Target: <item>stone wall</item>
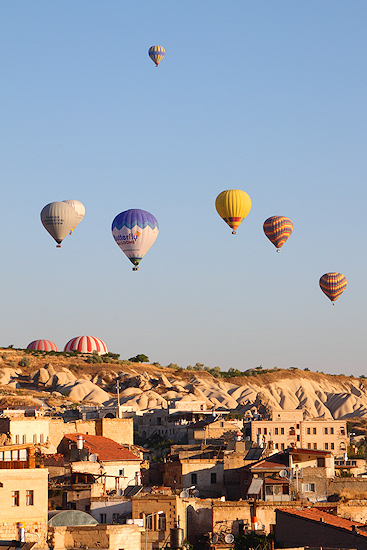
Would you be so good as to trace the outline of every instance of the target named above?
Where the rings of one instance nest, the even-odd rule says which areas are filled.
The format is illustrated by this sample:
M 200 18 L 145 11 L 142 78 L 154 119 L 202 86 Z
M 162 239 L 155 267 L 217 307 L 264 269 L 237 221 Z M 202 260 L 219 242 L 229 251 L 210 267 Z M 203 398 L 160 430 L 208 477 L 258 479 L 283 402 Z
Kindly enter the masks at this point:
M 112 419 L 108 418 L 105 418 L 96 420 L 96 435 L 100 435 L 111 439 L 122 445 L 134 445 L 133 436 L 133 418 L 116 418 Z
M 48 542 L 50 550 L 63 550 L 95 548 L 110 550 L 140 550 L 141 546 L 141 536 L 142 528 L 136 525 L 104 525 L 73 526 L 67 527 L 49 527 Z

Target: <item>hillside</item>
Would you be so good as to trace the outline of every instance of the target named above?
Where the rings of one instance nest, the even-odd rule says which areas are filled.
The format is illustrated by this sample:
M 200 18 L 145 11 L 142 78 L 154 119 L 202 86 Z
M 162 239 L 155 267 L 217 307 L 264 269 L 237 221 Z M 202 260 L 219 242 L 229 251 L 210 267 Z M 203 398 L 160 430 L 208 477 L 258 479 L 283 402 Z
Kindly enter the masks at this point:
M 215 377 L 205 371 L 178 369 L 111 359 L 111 363 L 86 363 L 87 356 L 79 355 L 67 357 L 60 354 L 44 353 L 31 353 L 4 347 L 0 351 L 0 404 L 45 403 L 54 406 L 77 403 L 110 405 L 116 403 L 116 384 L 118 379 L 120 386 L 120 402 L 137 410 L 167 406 L 167 401 L 176 399 L 205 401 L 208 408 L 223 408 L 241 413 L 255 405 L 274 410 L 304 409 L 310 417 L 335 418 L 367 418 L 367 379 L 324 374 L 294 369 L 269 371 L 265 373 L 255 370 L 243 376 L 228 378 Z

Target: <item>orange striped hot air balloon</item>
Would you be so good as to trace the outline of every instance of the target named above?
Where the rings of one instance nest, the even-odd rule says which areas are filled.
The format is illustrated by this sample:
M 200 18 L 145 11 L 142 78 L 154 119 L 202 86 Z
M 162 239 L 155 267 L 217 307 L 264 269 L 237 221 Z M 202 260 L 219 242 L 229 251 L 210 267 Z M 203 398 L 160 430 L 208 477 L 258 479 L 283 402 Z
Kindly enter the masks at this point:
M 293 225 L 292 221 L 288 218 L 283 216 L 272 216 L 265 221 L 263 225 L 263 229 L 265 234 L 268 238 L 274 245 L 279 253 L 280 249 L 292 233 L 293 229 Z
M 345 276 L 343 274 L 335 272 L 331 272 L 325 274 L 320 278 L 319 283 L 321 289 L 332 302 L 335 302 L 338 297 L 343 293 L 347 285 L 347 281 Z
M 247 193 L 241 190 L 227 190 L 222 192 L 217 196 L 215 205 L 217 211 L 220 216 L 232 229 L 232 234 L 236 234 L 236 230 L 242 221 L 250 212 L 252 204 L 251 199 Z

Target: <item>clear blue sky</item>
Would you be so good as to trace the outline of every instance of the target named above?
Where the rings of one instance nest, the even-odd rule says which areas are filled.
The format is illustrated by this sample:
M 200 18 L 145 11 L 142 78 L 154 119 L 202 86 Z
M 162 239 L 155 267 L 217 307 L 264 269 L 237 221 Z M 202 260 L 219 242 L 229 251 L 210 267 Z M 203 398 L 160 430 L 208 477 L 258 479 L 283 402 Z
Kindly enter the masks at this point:
M 123 359 L 143 352 L 163 365 L 173 362 L 185 367 L 198 361 L 212 367 L 247 369 L 261 364 L 265 368 L 294 366 L 331 373 L 366 374 L 366 286 L 367 70 L 367 3 L 363 0 L 196 1 L 82 0 L 74 1 L 4 0 L 0 5 L 0 85 L 1 271 L 1 346 L 24 347 L 38 337 L 53 340 L 60 349 L 74 336 L 88 334 L 100 337 Z M 129 208 L 142 208 L 156 215 L 161 232 L 136 273 L 111 236 L 111 223 L 116 214 Z M 41 224 L 39 214 L 45 203 L 77 198 L 86 205 L 86 217 L 59 250 Z M 224 189 L 240 188 L 250 194 L 254 206 L 234 237 L 215 211 L 215 197 Z M 262 222 L 271 215 L 286 215 L 294 221 L 294 233 L 278 255 L 263 233 Z M 332 270 L 345 274 L 349 285 L 334 307 L 318 287 L 319 276 Z M 167 54 L 157 70 L 146 53 L 152 44 L 163 44 Z

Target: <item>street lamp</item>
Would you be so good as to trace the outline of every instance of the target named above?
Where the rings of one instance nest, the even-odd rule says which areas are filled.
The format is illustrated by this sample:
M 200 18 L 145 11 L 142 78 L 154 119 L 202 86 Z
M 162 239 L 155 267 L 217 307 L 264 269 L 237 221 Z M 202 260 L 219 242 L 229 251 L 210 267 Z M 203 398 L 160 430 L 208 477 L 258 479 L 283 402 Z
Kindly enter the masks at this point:
M 145 516 L 145 550 L 147 550 L 148 546 L 148 523 L 147 519 L 156 515 L 159 515 L 163 513 L 163 511 L 159 511 L 154 513 L 153 513 Z

